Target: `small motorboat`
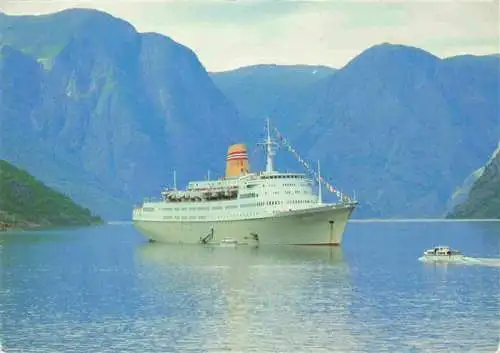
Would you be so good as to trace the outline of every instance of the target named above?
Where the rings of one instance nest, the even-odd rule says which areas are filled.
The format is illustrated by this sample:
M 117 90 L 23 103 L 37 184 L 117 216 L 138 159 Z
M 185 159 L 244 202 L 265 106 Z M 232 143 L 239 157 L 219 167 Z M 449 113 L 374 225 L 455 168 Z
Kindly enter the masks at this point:
M 461 260 L 465 258 L 460 251 L 456 250 L 444 245 L 440 245 L 430 249 L 426 250 L 423 255 L 423 259 L 431 261 L 452 261 Z

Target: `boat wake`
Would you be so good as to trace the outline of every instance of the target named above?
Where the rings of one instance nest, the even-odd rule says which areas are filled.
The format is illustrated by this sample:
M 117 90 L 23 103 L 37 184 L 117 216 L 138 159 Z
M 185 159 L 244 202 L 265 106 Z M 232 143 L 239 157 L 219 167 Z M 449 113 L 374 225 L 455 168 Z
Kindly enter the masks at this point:
M 500 267 L 500 258 L 477 258 L 464 256 L 457 259 L 446 260 L 442 260 L 438 262 L 445 263 L 450 263 L 460 265 L 475 265 L 493 267 Z M 437 262 L 436 261 L 426 258 L 423 256 L 419 258 L 419 261 L 427 263 Z
M 500 267 L 500 258 L 471 258 L 479 262 L 480 265 L 494 267 Z

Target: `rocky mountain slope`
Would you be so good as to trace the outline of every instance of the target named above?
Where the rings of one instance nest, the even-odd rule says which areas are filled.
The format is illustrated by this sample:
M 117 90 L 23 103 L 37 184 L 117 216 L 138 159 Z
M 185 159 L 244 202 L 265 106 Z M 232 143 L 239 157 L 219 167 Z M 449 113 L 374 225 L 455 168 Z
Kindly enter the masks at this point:
M 478 178 L 473 184 L 465 200 L 457 205 L 447 216 L 449 218 L 464 218 L 495 219 L 500 219 L 500 143 L 492 157 L 484 167 L 482 172 Z
M 291 140 L 295 148 L 310 161 L 321 160 L 323 174 L 345 191 L 352 194 L 355 188 L 361 204 L 356 216 L 377 217 L 438 217 L 443 215 L 450 197 L 454 191 L 471 172 L 482 165 L 496 145 L 500 131 L 498 98 L 500 77 L 500 59 L 498 55 L 482 56 L 463 56 L 441 59 L 421 49 L 401 45 L 381 44 L 369 48 L 353 59 L 344 67 L 309 85 L 306 90 L 293 94 L 283 93 L 276 107 L 266 112 Z M 247 94 L 248 100 L 237 106 L 261 106 L 256 94 Z M 266 91 L 266 81 L 261 79 L 262 87 L 256 89 Z M 230 84 L 226 83 L 220 88 L 229 96 L 225 89 Z M 236 101 L 246 100 L 242 94 Z M 287 160 L 285 164 L 292 165 L 293 161 Z
M 133 204 L 146 196 L 160 195 L 161 187 L 172 182 L 172 169 L 177 168 L 180 183 L 192 177 L 203 177 L 207 169 L 222 170 L 228 143 L 242 140 L 246 136 L 236 109 L 215 86 L 194 53 L 189 49 L 164 36 L 152 33 L 140 34 L 128 23 L 104 13 L 92 10 L 68 10 L 51 15 L 39 16 L 12 16 L 0 15 L 0 86 L 2 94 L 0 122 L 3 136 L 1 141 L 0 156 L 25 168 L 50 186 L 69 194 L 77 201 L 108 218 L 129 218 Z

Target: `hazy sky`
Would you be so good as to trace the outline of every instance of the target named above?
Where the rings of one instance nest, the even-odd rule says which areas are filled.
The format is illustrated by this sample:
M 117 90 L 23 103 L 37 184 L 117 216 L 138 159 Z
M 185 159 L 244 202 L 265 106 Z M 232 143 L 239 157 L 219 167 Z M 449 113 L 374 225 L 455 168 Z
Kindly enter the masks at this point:
M 139 32 L 152 31 L 162 33 L 193 49 L 208 70 L 216 71 L 260 63 L 293 64 L 320 64 L 340 68 L 363 50 L 378 43 L 387 42 L 417 46 L 441 57 L 466 53 L 475 54 L 500 53 L 499 0 L 493 0 L 409 0 L 405 1 L 387 0 L 316 0 L 308 1 L 286 0 L 79 0 L 0 0 L 0 9 L 9 14 L 37 14 L 48 13 L 71 7 L 83 7 L 103 10 L 132 23 Z

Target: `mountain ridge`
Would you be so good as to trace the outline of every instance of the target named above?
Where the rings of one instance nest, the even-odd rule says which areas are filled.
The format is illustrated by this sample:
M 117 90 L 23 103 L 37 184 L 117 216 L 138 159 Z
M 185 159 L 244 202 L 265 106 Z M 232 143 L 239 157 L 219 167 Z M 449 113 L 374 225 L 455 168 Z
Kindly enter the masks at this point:
M 264 118 L 268 115 L 307 160 L 321 159 L 322 174 L 332 176 L 331 181 L 345 191 L 355 189 L 362 203 L 356 215 L 363 217 L 432 217 L 442 215 L 449 197 L 466 176 L 482 164 L 498 139 L 498 106 L 494 104 L 498 93 L 498 56 L 483 58 L 465 56 L 443 59 L 418 48 L 384 43 L 368 48 L 341 69 L 322 68 L 320 77 L 311 74 L 309 65 L 257 65 L 236 70 L 236 74 L 252 73 L 236 80 L 226 73 L 208 73 L 194 52 L 169 37 L 152 33 L 138 33 L 132 25 L 108 15 L 95 15 L 95 11 L 68 10 L 55 18 L 49 15 L 34 26 L 32 18 L 0 20 L 0 61 L 2 98 L 0 124 L 9 134 L 1 142 L 0 156 L 21 166 L 50 185 L 109 219 L 129 218 L 133 202 L 158 193 L 172 178 L 172 170 L 177 168 L 179 185 L 204 174 L 207 168 L 221 176 L 228 144 L 260 138 Z M 290 155 L 279 154 L 276 161 L 280 169 L 302 168 Z M 62 28 L 56 39 L 46 36 L 57 28 Z M 83 22 L 93 24 L 82 29 Z M 227 83 L 221 88 L 221 76 Z

